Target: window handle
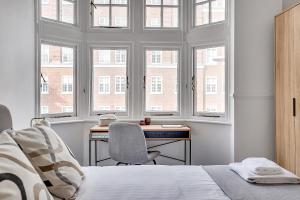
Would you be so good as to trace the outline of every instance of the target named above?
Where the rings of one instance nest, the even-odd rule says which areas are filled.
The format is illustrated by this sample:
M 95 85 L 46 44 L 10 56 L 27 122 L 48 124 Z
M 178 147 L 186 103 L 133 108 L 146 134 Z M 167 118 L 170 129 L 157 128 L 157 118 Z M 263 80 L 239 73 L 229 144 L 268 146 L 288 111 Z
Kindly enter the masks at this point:
M 144 76 L 143 79 L 143 87 L 145 90 L 146 86 L 146 76 Z
M 94 2 L 94 0 L 91 0 L 90 4 L 92 8 L 93 6 L 96 10 L 97 8 L 97 7 Z
M 192 79 L 192 90 L 195 91 L 195 76 L 193 76 Z
M 90 3 L 90 14 L 92 17 L 93 13 L 92 7 L 93 8 L 94 6 L 94 9 L 97 9 L 97 6 L 94 4 L 94 0 L 91 0 Z
M 293 115 L 295 118 L 296 114 L 296 98 L 293 98 Z
M 126 80 L 126 86 L 128 90 L 129 88 L 129 79 L 127 75 Z
M 42 78 L 44 83 L 48 83 L 47 82 L 43 74 L 41 72 L 41 78 Z

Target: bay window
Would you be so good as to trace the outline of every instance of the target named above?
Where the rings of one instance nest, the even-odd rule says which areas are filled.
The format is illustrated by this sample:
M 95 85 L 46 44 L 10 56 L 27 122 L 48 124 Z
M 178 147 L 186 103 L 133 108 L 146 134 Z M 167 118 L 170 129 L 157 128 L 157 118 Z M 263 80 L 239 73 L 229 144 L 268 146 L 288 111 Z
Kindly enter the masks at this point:
M 67 0 L 38 0 L 37 18 L 37 41 L 41 41 L 37 52 L 39 63 L 37 67 L 38 73 L 36 89 L 37 111 L 36 115 L 46 117 L 74 117 L 78 115 L 80 119 L 88 116 L 95 120 L 98 115 L 109 113 L 115 114 L 122 120 L 130 120 L 143 119 L 146 115 L 155 119 L 181 119 L 222 121 L 230 120 L 230 80 L 227 80 L 231 73 L 229 69 L 231 58 L 230 54 L 231 37 L 230 16 L 231 0 L 93 0 L 89 1 Z M 77 9 L 82 14 L 81 23 L 77 19 Z

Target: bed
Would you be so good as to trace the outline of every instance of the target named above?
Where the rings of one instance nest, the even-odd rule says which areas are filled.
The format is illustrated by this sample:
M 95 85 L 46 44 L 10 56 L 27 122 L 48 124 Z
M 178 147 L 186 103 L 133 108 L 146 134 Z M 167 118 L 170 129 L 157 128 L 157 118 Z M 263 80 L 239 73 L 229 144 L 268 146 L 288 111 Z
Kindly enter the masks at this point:
M 128 200 L 148 200 L 153 199 L 174 200 L 178 199 L 187 200 L 280 200 L 300 200 L 300 185 L 264 185 L 250 184 L 242 179 L 227 166 L 161 166 L 143 165 L 141 166 L 120 166 L 98 167 L 82 167 L 85 177 L 76 195 L 76 200 L 117 200 L 121 199 Z M 4 107 L 0 105 L 0 131 L 12 128 L 12 121 L 9 111 Z
M 100 200 L 124 199 L 137 200 L 141 199 L 146 200 L 154 199 L 173 200 L 177 199 L 188 200 L 279 200 L 300 200 L 300 185 L 263 185 L 251 184 L 243 180 L 226 165 L 214 166 L 154 166 L 144 165 L 146 166 L 92 167 L 84 167 L 83 169 L 86 175 L 86 179 L 80 188 L 77 195 L 77 200 Z

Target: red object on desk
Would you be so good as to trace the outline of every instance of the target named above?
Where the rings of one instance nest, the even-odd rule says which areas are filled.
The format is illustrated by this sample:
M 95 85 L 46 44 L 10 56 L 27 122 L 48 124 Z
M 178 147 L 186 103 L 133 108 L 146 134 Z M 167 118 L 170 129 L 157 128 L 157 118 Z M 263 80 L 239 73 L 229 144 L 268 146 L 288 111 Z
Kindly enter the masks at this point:
M 151 123 L 151 118 L 145 118 L 145 123 L 146 125 L 150 125 Z

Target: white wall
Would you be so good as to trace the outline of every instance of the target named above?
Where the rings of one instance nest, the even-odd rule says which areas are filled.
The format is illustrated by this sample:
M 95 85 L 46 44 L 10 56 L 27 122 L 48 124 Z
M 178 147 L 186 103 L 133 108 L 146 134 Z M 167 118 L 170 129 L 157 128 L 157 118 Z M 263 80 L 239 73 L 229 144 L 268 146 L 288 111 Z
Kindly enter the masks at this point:
M 240 0 L 235 2 L 235 81 L 235 100 L 234 155 L 235 160 L 240 160 L 248 156 L 264 156 L 273 159 L 275 150 L 274 93 L 274 16 L 280 12 L 282 8 L 282 0 Z
M 35 57 L 34 48 L 35 50 L 34 43 L 35 38 L 34 33 L 34 0 L 11 0 L 7 1 L 0 1 L 0 79 L 0 103 L 8 106 L 12 113 L 14 125 L 15 128 L 20 128 L 29 125 L 29 121 L 34 115 L 34 84 L 35 74 L 34 55 Z
M 283 8 L 287 8 L 299 2 L 300 2 L 299 0 L 283 0 Z

